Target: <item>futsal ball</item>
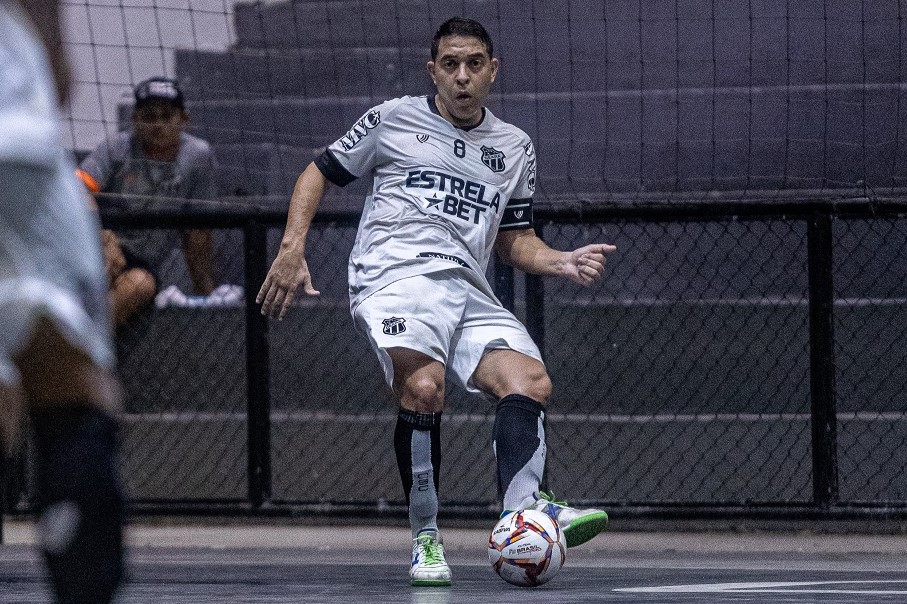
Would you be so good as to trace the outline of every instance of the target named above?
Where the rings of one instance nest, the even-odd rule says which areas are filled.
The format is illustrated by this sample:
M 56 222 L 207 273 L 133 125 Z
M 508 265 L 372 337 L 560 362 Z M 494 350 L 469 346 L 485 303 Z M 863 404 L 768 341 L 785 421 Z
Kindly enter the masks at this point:
M 509 513 L 500 519 L 490 534 L 488 551 L 489 559 L 495 572 L 507 582 L 519 586 L 536 586 L 546 583 L 558 573 L 566 558 L 566 538 L 555 519 L 541 511 L 529 509 Z

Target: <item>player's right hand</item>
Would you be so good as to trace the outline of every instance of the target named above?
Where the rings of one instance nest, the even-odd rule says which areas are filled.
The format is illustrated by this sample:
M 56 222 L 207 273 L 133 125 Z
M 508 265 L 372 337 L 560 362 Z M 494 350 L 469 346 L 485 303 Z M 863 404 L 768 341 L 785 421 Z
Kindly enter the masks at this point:
M 268 317 L 282 320 L 286 314 L 300 284 L 306 295 L 317 295 L 321 293 L 313 288 L 311 278 L 305 258 L 300 255 L 298 259 L 289 254 L 279 253 L 272 265 L 256 298 L 256 303 L 262 304 L 261 313 Z

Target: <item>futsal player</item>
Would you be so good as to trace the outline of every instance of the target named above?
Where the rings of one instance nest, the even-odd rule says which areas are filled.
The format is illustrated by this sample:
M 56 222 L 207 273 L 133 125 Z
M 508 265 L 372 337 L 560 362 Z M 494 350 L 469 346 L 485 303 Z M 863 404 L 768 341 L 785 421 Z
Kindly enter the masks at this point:
M 61 43 L 57 0 L 3 0 L 0 4 L 0 196 L 0 410 L 4 446 L 10 451 L 18 437 L 15 428 L 26 410 L 30 416 L 37 456 L 38 535 L 57 602 L 69 604 L 105 604 L 111 600 L 121 579 L 123 502 L 116 468 L 119 391 L 113 372 L 114 363 L 97 218 L 90 211 L 73 166 L 62 148 L 53 73 L 63 101 L 68 87 L 68 70 Z
M 493 434 L 499 488 L 504 510 L 535 508 L 556 516 L 572 547 L 593 538 L 608 525 L 604 510 L 569 508 L 541 490 L 546 453 L 544 416 L 552 385 L 539 351 L 522 324 L 498 302 L 484 274 L 493 250 L 507 263 L 528 273 L 562 276 L 586 286 L 603 276 L 605 257 L 617 248 L 600 242 L 565 252 L 553 250 L 537 237 L 532 227 L 532 198 L 536 185 L 536 158 L 532 142 L 523 131 L 497 118 L 484 105 L 499 67 L 488 32 L 476 21 L 454 17 L 441 25 L 433 39 L 428 71 L 438 91 L 435 95 L 393 99 L 371 109 L 346 133 L 305 169 L 297 181 L 281 246 L 257 297 L 265 315 L 282 319 L 300 287 L 306 295 L 317 295 L 304 254 L 310 224 L 328 183 L 343 186 L 361 176 L 374 175 L 373 190 L 366 202 L 349 265 L 351 311 L 357 328 L 368 337 L 400 404 L 393 444 L 408 504 L 413 540 L 412 585 L 450 585 L 451 577 L 437 523 L 441 421 L 446 379 L 497 403 Z

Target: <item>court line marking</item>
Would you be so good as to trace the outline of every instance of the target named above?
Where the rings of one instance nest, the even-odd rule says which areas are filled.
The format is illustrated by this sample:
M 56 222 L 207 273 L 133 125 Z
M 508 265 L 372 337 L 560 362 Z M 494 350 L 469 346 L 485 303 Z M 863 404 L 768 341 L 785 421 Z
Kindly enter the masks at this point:
M 851 589 L 846 588 L 840 589 L 829 588 L 828 586 L 836 586 L 907 584 L 907 580 L 845 580 L 840 581 L 780 582 L 724 583 L 620 588 L 612 591 L 628 593 L 776 593 L 803 594 L 852 594 L 875 595 L 907 595 L 907 590 Z

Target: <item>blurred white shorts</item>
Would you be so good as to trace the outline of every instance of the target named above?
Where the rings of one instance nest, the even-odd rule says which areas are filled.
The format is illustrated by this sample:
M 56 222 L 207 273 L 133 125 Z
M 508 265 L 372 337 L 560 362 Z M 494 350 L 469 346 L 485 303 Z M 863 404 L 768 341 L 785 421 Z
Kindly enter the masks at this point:
M 50 167 L 10 164 L 0 160 L 0 327 L 0 380 L 15 384 L 17 376 L 11 360 L 28 343 L 37 322 L 42 317 L 51 320 L 64 338 L 100 366 L 112 367 L 115 363 L 108 312 L 107 284 L 100 247 L 97 220 L 88 207 L 84 192 L 80 189 L 70 165 L 66 162 Z

